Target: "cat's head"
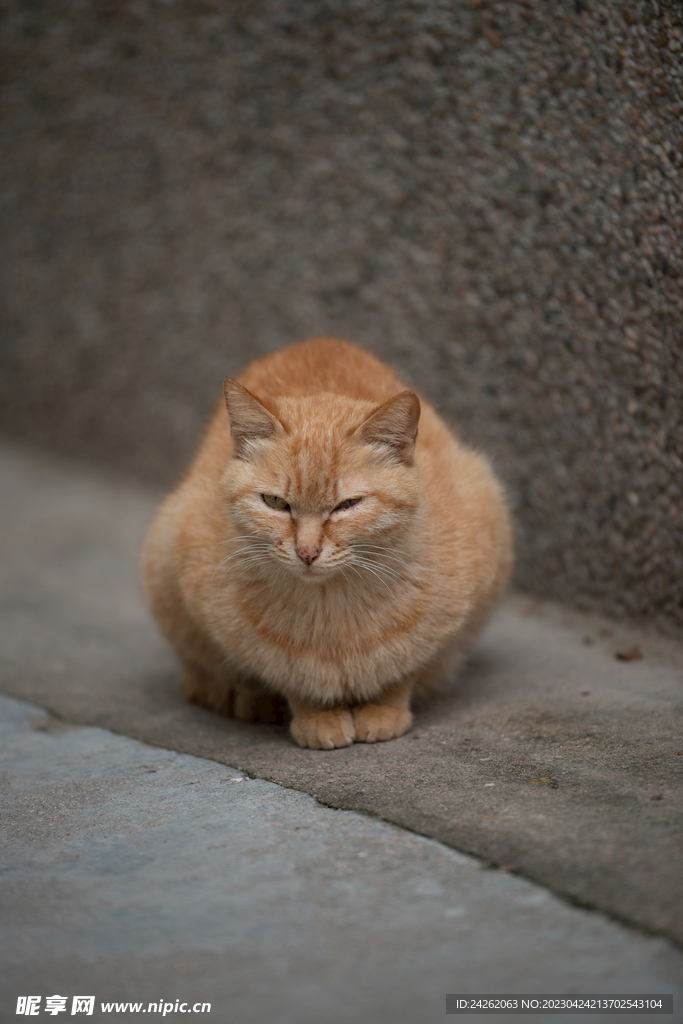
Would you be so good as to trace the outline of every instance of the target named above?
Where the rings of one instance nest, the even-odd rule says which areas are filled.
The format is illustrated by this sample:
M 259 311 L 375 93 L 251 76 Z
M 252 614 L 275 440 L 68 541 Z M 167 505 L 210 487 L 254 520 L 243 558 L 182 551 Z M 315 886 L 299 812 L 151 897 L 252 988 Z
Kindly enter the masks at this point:
M 331 393 L 283 398 L 268 407 L 234 380 L 225 379 L 225 391 L 233 450 L 222 481 L 229 510 L 236 529 L 234 567 L 245 566 L 256 574 L 271 571 L 279 561 L 300 579 L 325 580 L 351 566 L 363 573 L 381 551 L 389 551 L 412 526 L 419 497 L 419 482 L 414 453 L 420 409 L 417 394 L 406 390 L 380 405 Z M 236 553 L 244 549 L 244 560 Z M 242 538 L 245 548 L 237 548 Z

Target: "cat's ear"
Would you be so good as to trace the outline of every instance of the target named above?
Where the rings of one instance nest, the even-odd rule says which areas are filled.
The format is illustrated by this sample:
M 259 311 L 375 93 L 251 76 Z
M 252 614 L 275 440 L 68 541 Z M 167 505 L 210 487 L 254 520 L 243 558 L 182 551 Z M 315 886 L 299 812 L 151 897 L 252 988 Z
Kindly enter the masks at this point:
M 266 409 L 259 399 L 236 381 L 226 377 L 224 381 L 224 394 L 230 422 L 232 444 L 235 456 L 242 459 L 248 459 L 253 444 L 276 436 L 283 428 L 278 419 Z
M 379 447 L 392 457 L 409 465 L 412 461 L 421 408 L 418 397 L 413 391 L 407 390 L 384 402 L 354 433 L 361 441 Z

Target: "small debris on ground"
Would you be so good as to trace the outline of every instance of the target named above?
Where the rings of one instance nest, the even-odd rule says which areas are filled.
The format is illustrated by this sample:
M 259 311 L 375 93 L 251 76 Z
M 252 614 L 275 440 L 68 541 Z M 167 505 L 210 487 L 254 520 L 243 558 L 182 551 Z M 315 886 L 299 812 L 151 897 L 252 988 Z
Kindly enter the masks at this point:
M 656 793 L 658 794 L 654 794 L 649 798 L 652 800 L 662 800 L 663 798 L 663 793 Z
M 630 661 L 641 660 L 643 656 L 640 646 L 637 644 L 626 650 L 616 652 L 615 656 L 618 660 L 625 661 Z

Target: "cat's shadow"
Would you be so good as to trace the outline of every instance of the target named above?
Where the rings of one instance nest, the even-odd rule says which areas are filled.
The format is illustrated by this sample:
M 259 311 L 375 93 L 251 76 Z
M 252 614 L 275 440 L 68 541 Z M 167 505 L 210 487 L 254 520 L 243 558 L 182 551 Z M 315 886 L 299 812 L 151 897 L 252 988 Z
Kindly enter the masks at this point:
M 488 697 L 497 690 L 500 662 L 496 654 L 480 647 L 473 652 L 454 678 L 448 681 L 443 688 L 427 698 L 415 708 L 416 725 L 425 726 L 443 722 L 444 718 L 455 717 L 486 702 Z
M 140 690 L 149 719 L 157 717 L 162 721 L 170 712 L 174 718 L 180 717 L 186 722 L 188 729 L 215 730 L 241 736 L 245 741 L 290 742 L 288 723 L 268 723 L 243 721 L 186 700 L 179 688 L 179 669 L 161 666 L 155 671 L 147 672 L 141 683 Z M 494 652 L 480 646 L 473 652 L 455 677 L 447 682 L 443 689 L 432 694 L 415 707 L 415 727 L 425 727 L 443 723 L 444 719 L 458 718 L 464 712 L 485 703 L 490 695 L 495 692 L 500 674 L 500 660 Z

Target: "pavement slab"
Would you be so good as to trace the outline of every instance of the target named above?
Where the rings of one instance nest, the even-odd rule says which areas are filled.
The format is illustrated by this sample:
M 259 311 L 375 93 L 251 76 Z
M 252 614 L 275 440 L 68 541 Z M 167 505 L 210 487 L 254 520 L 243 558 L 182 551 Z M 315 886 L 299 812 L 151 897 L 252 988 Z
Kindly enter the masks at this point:
M 4 839 L 0 883 L 0 1020 L 13 1020 L 20 995 L 40 994 L 40 1017 L 44 1017 L 46 996 L 66 996 L 66 1018 L 77 994 L 96 997 L 92 1020 L 143 1020 L 178 1001 L 204 1018 L 237 1024 L 329 1022 L 333 1024 L 430 1024 L 444 1019 L 445 993 L 503 992 L 672 994 L 677 1015 L 683 1005 L 683 954 L 664 939 L 643 936 L 598 914 L 572 907 L 543 888 L 430 840 L 369 816 L 323 807 L 309 795 L 250 777 L 212 761 L 150 746 L 99 728 L 68 726 L 36 707 L 2 697 L 0 701 L 0 828 Z M 608 1024 L 612 1015 L 563 1015 L 562 1021 Z M 481 1021 L 532 1020 L 542 1024 L 556 1017 L 483 1015 Z M 637 1024 L 653 1017 L 637 1014 L 627 1018 Z M 118 1012 L 102 1008 L 117 1002 Z
M 538 882 L 558 894 L 649 932 L 683 943 L 682 714 L 683 646 L 658 634 L 512 595 L 480 640 L 467 667 L 449 689 L 417 713 L 414 730 L 400 740 L 327 752 L 298 749 L 283 727 L 249 726 L 184 703 L 176 689 L 177 667 L 146 612 L 137 585 L 136 552 L 159 495 L 129 483 L 9 445 L 0 449 L 0 475 L 3 496 L 0 553 L 3 561 L 0 688 L 5 694 L 41 705 L 63 721 L 98 726 L 154 744 L 231 765 L 250 774 L 310 794 L 331 807 L 367 812 Z M 631 652 L 642 655 L 625 661 L 616 656 Z

